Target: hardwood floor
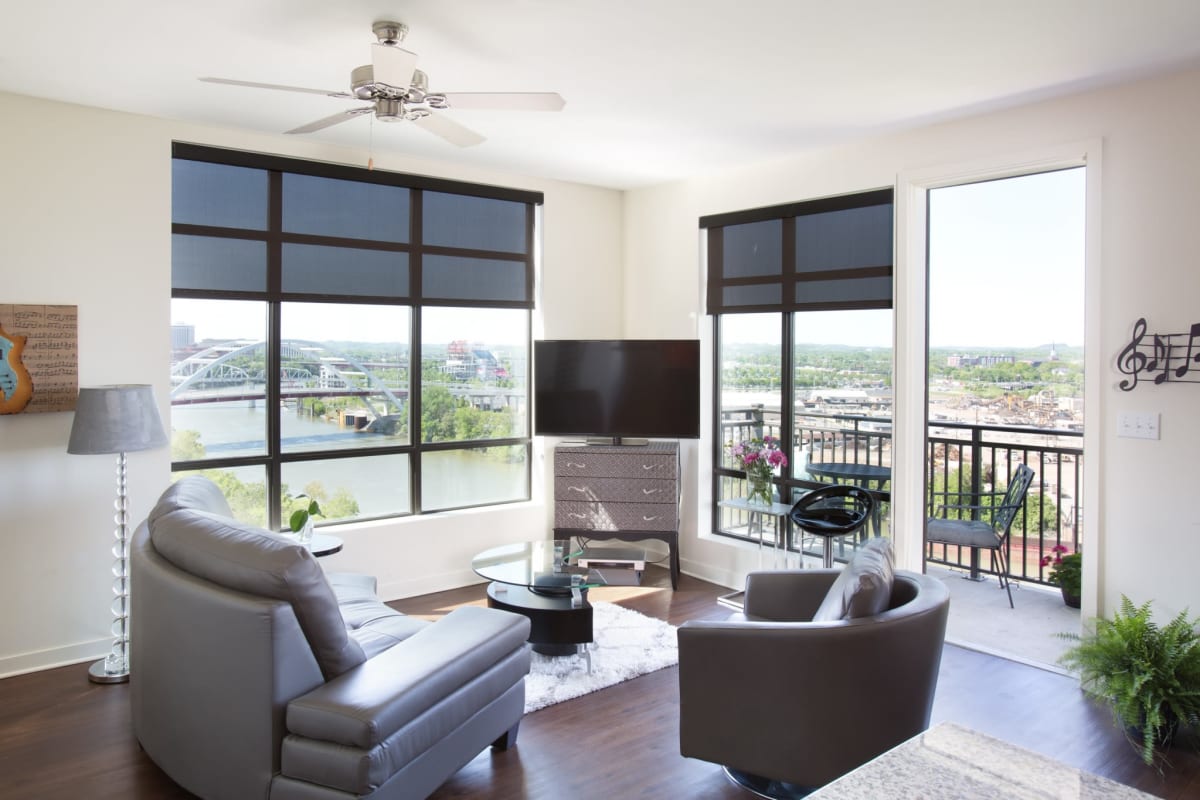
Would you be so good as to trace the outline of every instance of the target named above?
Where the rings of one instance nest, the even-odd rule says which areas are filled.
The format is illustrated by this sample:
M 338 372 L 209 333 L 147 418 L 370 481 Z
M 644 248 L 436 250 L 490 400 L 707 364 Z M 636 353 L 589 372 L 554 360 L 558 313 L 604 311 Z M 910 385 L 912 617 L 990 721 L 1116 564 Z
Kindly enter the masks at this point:
M 676 668 L 669 668 L 596 693 L 537 711 L 523 720 L 516 747 L 504 753 L 483 752 L 438 790 L 433 798 L 554 798 L 751 798 L 750 794 L 730 784 L 717 766 L 679 756 Z M 191 797 L 162 774 L 138 748 L 130 727 L 128 685 L 100 686 L 86 682 L 86 663 L 0 680 L 0 798 L 50 800 L 86 797 L 90 800 Z M 954 721 L 1167 799 L 1200 798 L 1200 759 L 1196 732 L 1188 731 L 1170 753 L 1172 765 L 1162 775 L 1142 764 L 1104 708 L 1087 700 L 1070 678 L 949 645 L 945 650 L 932 722 Z M 676 624 L 692 619 L 723 617 L 728 613 L 714 601 L 727 590 L 684 575 L 673 593 L 663 570 L 649 571 L 651 586 L 595 590 L 592 599 L 609 600 Z M 391 603 L 406 613 L 435 618 L 462 604 L 485 604 L 483 584 Z

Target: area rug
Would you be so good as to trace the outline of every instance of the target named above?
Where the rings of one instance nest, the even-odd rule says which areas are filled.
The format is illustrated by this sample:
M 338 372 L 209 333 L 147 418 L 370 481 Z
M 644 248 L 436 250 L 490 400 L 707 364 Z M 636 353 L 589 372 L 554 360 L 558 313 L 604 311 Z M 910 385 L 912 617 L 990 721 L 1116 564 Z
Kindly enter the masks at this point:
M 609 602 L 593 602 L 593 642 L 590 646 L 591 670 L 589 674 L 584 656 L 551 657 L 533 653 L 530 673 L 526 681 L 525 713 L 599 690 L 633 678 L 676 664 L 679 658 L 675 626 Z

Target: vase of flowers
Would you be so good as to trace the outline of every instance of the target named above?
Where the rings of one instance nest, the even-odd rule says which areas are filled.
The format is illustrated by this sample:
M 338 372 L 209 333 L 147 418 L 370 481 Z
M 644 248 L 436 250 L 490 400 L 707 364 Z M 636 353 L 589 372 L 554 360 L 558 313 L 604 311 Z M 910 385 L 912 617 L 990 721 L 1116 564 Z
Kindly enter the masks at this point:
M 733 460 L 745 471 L 747 484 L 747 500 L 752 505 L 770 506 L 772 500 L 773 491 L 772 480 L 776 470 L 787 465 L 787 458 L 779 448 L 779 441 L 777 437 L 765 435 L 760 438 L 754 438 L 731 444 L 729 452 Z
M 1041 567 L 1051 566 L 1052 570 L 1046 579 L 1052 584 L 1059 585 L 1065 605 L 1074 608 L 1080 608 L 1081 604 L 1080 595 L 1081 587 L 1082 553 L 1070 553 L 1064 545 L 1056 545 L 1051 548 L 1052 555 L 1044 556 L 1041 561 Z

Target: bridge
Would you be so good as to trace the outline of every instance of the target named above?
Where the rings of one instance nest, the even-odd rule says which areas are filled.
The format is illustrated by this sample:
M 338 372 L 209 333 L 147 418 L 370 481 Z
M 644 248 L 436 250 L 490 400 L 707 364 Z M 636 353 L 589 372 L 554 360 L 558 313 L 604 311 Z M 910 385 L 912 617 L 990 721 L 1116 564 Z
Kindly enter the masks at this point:
M 304 340 L 286 340 L 281 343 L 280 399 L 285 402 L 307 398 L 356 397 L 372 420 L 403 414 L 410 393 L 407 386 L 389 385 L 375 373 L 386 370 L 408 372 L 408 362 L 371 362 L 334 351 L 325 344 Z M 264 401 L 266 396 L 266 340 L 234 340 L 210 346 L 171 365 L 171 405 Z M 441 383 L 454 397 L 467 400 L 473 407 L 494 410 L 509 407 L 520 407 L 527 401 L 524 389 L 491 387 L 462 383 Z M 370 402 L 371 397 L 383 402 Z

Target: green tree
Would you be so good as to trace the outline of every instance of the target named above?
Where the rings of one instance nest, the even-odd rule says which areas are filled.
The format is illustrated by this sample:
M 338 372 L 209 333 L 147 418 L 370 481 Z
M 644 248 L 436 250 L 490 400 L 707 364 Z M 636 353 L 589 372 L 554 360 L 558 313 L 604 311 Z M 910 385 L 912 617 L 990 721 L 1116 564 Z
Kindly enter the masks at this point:
M 265 527 L 267 523 L 267 497 L 265 481 L 252 482 L 248 483 L 241 480 L 231 471 L 216 469 L 210 469 L 200 473 L 210 479 L 220 488 L 236 519 L 243 522 L 260 527 Z
M 205 457 L 206 451 L 200 440 L 200 432 L 193 430 L 178 430 L 172 429 L 171 436 L 171 457 L 173 461 L 183 461 L 198 460 Z
M 425 442 L 451 441 L 456 440 L 455 419 L 457 405 L 449 390 L 443 386 L 427 386 L 423 389 L 421 398 L 422 408 L 422 437 Z

